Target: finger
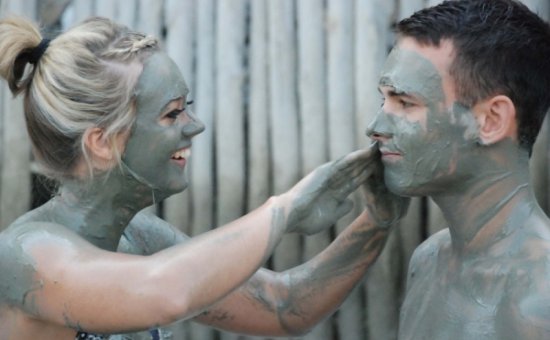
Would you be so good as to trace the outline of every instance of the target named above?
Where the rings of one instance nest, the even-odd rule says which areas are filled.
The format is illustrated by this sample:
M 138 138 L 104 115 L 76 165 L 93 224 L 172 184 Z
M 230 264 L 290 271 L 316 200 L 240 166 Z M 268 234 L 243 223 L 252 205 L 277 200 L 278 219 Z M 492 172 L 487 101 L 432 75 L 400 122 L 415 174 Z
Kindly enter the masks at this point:
M 347 169 L 356 167 L 361 165 L 365 162 L 369 162 L 376 158 L 378 151 L 376 144 L 371 144 L 369 147 L 362 149 L 354 151 L 350 153 L 336 161 L 334 165 L 334 169 L 339 172 L 344 171 Z
M 351 176 L 354 177 L 358 175 L 367 167 L 372 165 L 372 164 L 380 161 L 380 154 L 377 148 L 371 147 L 368 149 L 360 150 L 353 153 L 347 156 L 351 157 L 355 160 L 349 162 L 346 167 L 341 167 L 339 171 L 337 166 L 335 166 L 336 171 L 338 171 L 334 176 L 329 183 L 339 185 L 339 181 L 344 181 Z
M 365 183 L 368 178 L 372 175 L 375 170 L 374 167 L 368 167 L 365 169 L 356 175 L 358 176 L 350 178 L 345 185 L 344 183 L 338 191 L 337 197 L 342 200 L 357 189 L 357 188 Z
M 361 167 L 356 168 L 351 171 L 347 171 L 340 176 L 336 176 L 329 182 L 330 188 L 335 189 L 347 185 L 351 181 L 362 183 L 365 180 L 365 176 L 370 176 L 376 167 L 371 161 L 367 163 L 363 163 Z

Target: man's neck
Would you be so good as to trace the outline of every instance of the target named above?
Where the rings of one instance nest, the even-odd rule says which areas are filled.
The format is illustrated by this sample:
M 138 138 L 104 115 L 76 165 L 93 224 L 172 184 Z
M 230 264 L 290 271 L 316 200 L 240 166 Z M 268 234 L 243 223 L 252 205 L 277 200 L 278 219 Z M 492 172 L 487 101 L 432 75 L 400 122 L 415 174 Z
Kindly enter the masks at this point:
M 454 252 L 458 255 L 470 256 L 488 251 L 500 241 L 511 236 L 525 221 L 531 214 L 537 204 L 530 184 L 528 155 L 526 150 L 512 147 L 507 143 L 503 145 L 491 146 L 489 152 L 484 161 L 480 162 L 471 179 L 461 185 L 460 190 L 450 190 L 432 197 L 436 203 L 441 209 L 449 227 Z
M 109 250 L 116 250 L 121 237 L 124 230 L 136 213 L 155 202 L 155 192 L 147 186 L 137 181 L 130 175 L 124 175 L 120 169 L 116 168 L 109 174 L 99 175 L 90 180 L 73 180 L 64 182 L 57 197 L 53 201 L 52 209 L 55 214 L 55 219 L 59 221 L 64 225 L 78 233 L 90 242 L 101 248 Z

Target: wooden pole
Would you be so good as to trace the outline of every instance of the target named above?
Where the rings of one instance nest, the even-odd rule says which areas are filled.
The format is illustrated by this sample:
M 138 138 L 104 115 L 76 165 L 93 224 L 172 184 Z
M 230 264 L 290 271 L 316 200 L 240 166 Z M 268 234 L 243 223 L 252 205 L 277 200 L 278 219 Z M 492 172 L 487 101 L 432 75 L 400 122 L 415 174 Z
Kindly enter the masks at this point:
M 298 40 L 298 86 L 300 102 L 299 110 L 301 122 L 300 138 L 303 146 L 301 154 L 302 168 L 302 176 L 304 176 L 315 168 L 328 160 L 327 119 L 327 82 L 325 53 L 326 49 L 325 11 L 324 0 L 299 0 L 297 4 Z M 303 261 L 309 260 L 329 245 L 331 240 L 329 230 L 305 238 L 303 243 L 304 247 Z M 313 340 L 334 339 L 332 320 L 327 320 L 316 327 L 303 338 Z
M 1 96 L 0 102 L 1 106 L 0 115 L 0 230 L 6 227 L 18 217 L 24 213 L 30 208 L 31 198 L 30 140 L 27 134 L 23 110 L 22 95 L 15 99 L 4 81 L 0 86 Z M 36 11 L 36 3 L 32 1 L 3 0 L 2 5 L 2 14 L 8 13 L 25 16 L 31 19 L 35 19 Z
M 245 76 L 244 65 L 245 17 L 247 0 L 218 0 L 217 10 L 216 53 L 216 70 L 217 74 L 216 83 L 216 111 L 215 115 L 216 123 L 216 163 L 217 193 L 218 203 L 216 207 L 217 217 L 217 224 L 222 225 L 239 217 L 244 213 L 245 201 L 245 149 L 244 138 L 245 132 L 244 109 L 244 86 Z
M 271 158 L 269 119 L 269 108 L 268 49 L 267 4 L 266 0 L 255 0 L 250 2 L 251 10 L 250 47 L 249 57 L 250 65 L 250 95 L 248 115 L 248 143 L 247 147 L 248 153 L 248 203 L 247 210 L 252 210 L 265 202 L 271 194 L 270 176 Z
M 271 133 L 272 167 L 274 193 L 278 194 L 287 190 L 298 181 L 300 174 L 300 154 L 299 127 L 297 102 L 296 65 L 295 4 L 294 0 L 268 1 L 269 45 L 269 59 L 270 71 L 269 98 Z M 276 270 L 285 270 L 300 263 L 301 255 L 300 237 L 296 234 L 291 234 L 286 236 L 277 248 L 273 256 L 273 265 Z
M 165 44 L 167 53 L 175 62 L 178 66 L 191 92 L 187 100 L 193 98 L 193 92 L 195 79 L 194 74 L 194 55 L 193 51 L 195 34 L 195 0 L 166 0 L 163 7 L 164 13 L 165 23 L 164 27 L 166 31 Z M 191 223 L 190 190 L 188 189 L 183 192 L 172 196 L 164 201 L 164 215 L 165 219 L 187 234 L 191 233 Z M 192 186 L 192 167 L 189 165 L 186 170 L 186 177 L 191 180 L 190 186 Z M 190 110 L 194 109 L 191 105 Z

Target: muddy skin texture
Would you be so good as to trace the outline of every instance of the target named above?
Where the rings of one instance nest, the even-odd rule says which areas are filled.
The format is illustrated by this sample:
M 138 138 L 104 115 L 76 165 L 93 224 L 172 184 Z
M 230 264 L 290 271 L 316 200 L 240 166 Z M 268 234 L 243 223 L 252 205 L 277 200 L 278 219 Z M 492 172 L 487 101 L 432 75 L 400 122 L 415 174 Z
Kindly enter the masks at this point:
M 124 168 L 145 184 L 154 189 L 154 198 L 157 203 L 170 195 L 183 191 L 187 186 L 186 176 L 182 176 L 182 170 L 178 165 L 166 161 L 178 150 L 191 146 L 191 138 L 203 131 L 205 127 L 192 112 L 188 110 L 180 115 L 187 116 L 179 119 L 168 126 L 158 124 L 166 104 L 181 97 L 185 102 L 189 91 L 178 68 L 172 60 L 164 53 L 154 53 L 145 63 L 143 71 L 139 78 L 136 89 L 137 99 L 137 119 L 126 145 L 123 157 Z M 156 67 L 148 67 L 149 63 Z
M 257 329 L 254 334 L 262 335 L 264 331 L 261 324 L 265 319 L 276 318 L 280 329 L 285 331 L 279 335 L 291 335 L 296 336 L 304 334 L 308 329 L 304 329 L 303 324 L 314 325 L 311 320 L 316 320 L 319 316 L 338 307 L 340 299 L 345 297 L 363 276 L 365 270 L 374 261 L 381 251 L 391 229 L 377 227 L 363 214 L 349 229 L 342 233 L 332 245 L 323 253 L 314 258 L 312 263 L 307 263 L 280 273 L 271 273 L 275 276 L 267 280 L 266 271 L 261 271 L 240 288 L 237 293 L 245 298 L 250 304 L 255 306 L 256 314 L 260 316 L 257 323 Z M 213 320 L 227 326 L 223 328 L 231 330 L 232 324 L 236 320 L 244 318 L 238 310 L 229 310 L 224 308 L 216 307 L 201 315 L 197 321 L 209 323 Z M 336 296 L 330 293 L 333 287 L 342 285 L 347 286 Z M 314 310 L 310 307 L 317 304 L 322 305 Z
M 405 214 L 409 199 L 396 196 L 388 190 L 380 179 L 382 168 L 377 148 L 373 146 L 368 172 L 369 176 L 363 186 L 367 199 L 367 208 L 328 248 L 309 262 L 281 273 L 266 274 L 267 271 L 261 271 L 238 290 L 238 294 L 242 295 L 252 305 L 256 306 L 255 313 L 258 317 L 258 334 L 265 332 L 260 325 L 265 320 L 275 317 L 280 328 L 285 331 L 279 335 L 300 335 L 307 331 L 304 324 L 313 326 L 320 316 L 329 315 L 363 276 L 366 269 L 376 258 L 383 248 L 393 222 L 397 221 Z M 214 308 L 200 316 L 199 321 L 206 321 L 216 320 L 226 325 L 243 317 L 238 311 L 221 308 Z M 337 287 L 341 291 L 337 294 L 330 293 Z M 312 305 L 319 305 L 314 310 Z M 379 198 L 378 202 L 373 198 Z
M 550 296 L 548 288 L 550 277 L 550 222 L 536 202 L 530 183 L 527 151 L 519 147 L 517 141 L 508 138 L 489 145 L 482 145 L 478 136 L 473 112 L 458 103 L 445 104 L 441 73 L 419 49 L 401 41 L 391 54 L 383 70 L 380 85 L 383 92 L 388 89 L 403 90 L 419 100 L 416 107 L 403 106 L 391 112 L 386 111 L 393 99 L 386 95 L 386 102 L 369 128 L 369 135 L 380 140 L 380 149 L 400 152 L 398 157 L 383 157 L 387 185 L 395 193 L 409 196 L 430 195 L 442 210 L 449 228 L 431 237 L 417 248 L 410 263 L 407 292 L 401 311 L 399 339 L 547 339 L 550 335 Z
M 1 292 L 0 328 L 7 339 L 32 338 L 38 334 L 45 339 L 72 339 L 77 329 L 91 328 L 89 319 L 80 319 L 71 312 L 71 308 L 80 308 L 78 297 L 66 302 L 55 315 L 56 323 L 46 323 L 41 316 L 45 295 L 36 293 L 56 286 L 55 277 L 43 275 L 46 286 L 32 274 L 45 272 L 52 260 L 57 266 L 54 274 L 59 275 L 60 264 L 74 265 L 74 260 L 62 261 L 52 259 L 94 256 L 110 259 L 112 255 L 99 252 L 83 239 L 103 249 L 143 255 L 155 254 L 154 260 L 143 260 L 150 270 L 152 263 L 170 277 L 158 286 L 180 288 L 176 281 L 185 280 L 171 264 L 190 253 L 181 254 L 178 249 L 190 247 L 201 250 L 216 249 L 226 253 L 244 249 L 233 240 L 244 234 L 249 242 L 259 237 L 261 241 L 254 245 L 257 256 L 242 260 L 249 263 L 233 270 L 227 257 L 215 261 L 228 264 L 216 267 L 217 278 L 226 275 L 230 280 L 243 267 L 256 271 L 285 231 L 312 233 L 332 224 L 348 207 L 346 197 L 368 178 L 374 162 L 380 162 L 375 149 L 361 150 L 319 169 L 286 193 L 267 201 L 264 208 L 250 214 L 267 217 L 243 217 L 247 222 L 237 222 L 221 230 L 214 230 L 209 238 L 199 236 L 192 241 L 164 221 L 140 211 L 160 197 L 165 197 L 186 186 L 181 167 L 174 167 L 169 155 L 188 144 L 176 143 L 177 139 L 188 142 L 190 131 L 201 131 L 200 126 L 192 116 L 185 116 L 171 124 L 160 124 L 158 120 L 162 104 L 158 103 L 149 110 L 140 110 L 123 156 L 124 163 L 107 174 L 98 174 L 89 181 L 64 181 L 58 195 L 41 207 L 24 215 L 0 235 L 0 269 L 9 275 L 0 276 L 0 287 L 11 287 Z M 375 225 L 365 212 L 322 254 L 310 262 L 285 273 L 274 273 L 261 269 L 236 292 L 230 294 L 229 301 L 218 301 L 205 315 L 198 317 L 197 321 L 241 333 L 286 335 L 303 332 L 334 310 L 364 274 L 381 250 L 389 230 Z M 189 286 L 200 300 L 185 317 L 190 318 L 197 315 L 215 300 L 201 285 Z M 157 180 L 140 159 L 144 155 L 154 160 L 149 166 L 167 175 Z M 119 332 L 151 327 L 160 320 L 136 326 L 109 326 Z M 218 256 L 209 250 L 208 259 L 196 258 L 201 267 L 210 264 L 211 272 L 215 270 L 212 257 Z M 141 134 L 153 137 L 157 145 L 143 153 L 139 149 L 150 147 Z M 134 270 L 128 285 L 139 281 L 140 270 Z M 184 97 L 184 91 L 168 95 L 165 100 Z M 48 256 L 44 249 L 58 251 L 65 256 Z M 383 216 L 395 221 L 391 213 L 376 210 Z M 144 72 L 151 68 L 167 66 L 147 63 Z M 323 209 L 311 211 L 316 199 Z M 268 223 L 264 228 L 256 228 L 258 221 Z M 156 158 L 156 153 L 165 153 L 166 159 Z M 99 283 L 85 275 L 86 283 Z M 145 85 L 140 82 L 137 90 L 143 90 Z M 213 282 L 209 291 L 220 286 Z M 41 301 L 35 302 L 33 296 L 40 296 Z M 162 61 L 165 56 L 153 55 Z M 83 261 L 93 266 L 95 261 Z M 200 128 L 188 128 L 193 124 Z M 164 249 L 174 245 L 178 248 Z M 7 302 L 15 307 L 6 307 Z M 152 98 L 147 105 L 155 102 Z
M 166 104 L 172 100 L 181 98 L 185 101 L 188 90 L 178 68 L 168 56 L 160 52 L 152 55 L 146 62 L 136 88 L 138 101 L 137 119 L 127 142 L 121 166 L 114 167 L 109 173 L 96 174 L 91 181 L 66 180 L 57 195 L 43 206 L 20 217 L 2 237 L 5 241 L 27 231 L 23 225 L 34 222 L 49 222 L 65 226 L 68 230 L 58 229 L 60 233 L 72 231 L 96 246 L 107 250 L 116 251 L 120 243 L 123 250 L 134 253 L 151 254 L 168 246 L 170 234 L 175 242 L 183 237 L 176 236 L 176 231 L 160 219 L 141 213 L 135 216 L 140 210 L 186 188 L 187 182 L 181 168 L 169 161 L 171 155 L 177 150 L 191 145 L 191 138 L 204 130 L 204 126 L 189 110 L 181 114 L 186 116 L 168 125 L 159 125 L 160 116 Z M 31 314 L 40 314 L 31 301 L 23 301 L 31 290 L 40 289 L 40 283 L 33 280 L 32 274 L 33 262 L 23 255 L 18 263 L 2 260 L 12 257 L 0 256 L 0 269 L 4 272 L 19 272 L 8 280 L 1 280 L 0 299 L 9 303 L 25 305 Z M 77 322 L 67 319 L 67 327 L 79 328 Z M 145 226 L 147 230 L 147 240 L 143 239 Z M 0 246 L 0 251 L 8 251 L 8 247 Z M 125 237 L 120 241 L 124 231 Z
M 339 161 L 328 163 L 316 169 L 314 172 L 307 176 L 313 180 L 308 182 L 308 186 L 296 187 L 299 194 L 293 199 L 291 211 L 288 217 L 288 232 L 297 232 L 311 235 L 327 229 L 336 221 L 341 217 L 348 213 L 353 207 L 353 202 L 347 198 L 349 194 L 370 176 L 375 167 L 377 149 L 372 145 L 366 155 L 365 160 L 362 166 L 358 167 L 350 163 Z M 326 196 L 321 200 L 312 200 L 318 193 L 324 191 L 327 186 L 330 188 L 342 188 L 335 191 L 333 195 Z M 328 183 L 324 180 L 332 173 L 336 174 Z

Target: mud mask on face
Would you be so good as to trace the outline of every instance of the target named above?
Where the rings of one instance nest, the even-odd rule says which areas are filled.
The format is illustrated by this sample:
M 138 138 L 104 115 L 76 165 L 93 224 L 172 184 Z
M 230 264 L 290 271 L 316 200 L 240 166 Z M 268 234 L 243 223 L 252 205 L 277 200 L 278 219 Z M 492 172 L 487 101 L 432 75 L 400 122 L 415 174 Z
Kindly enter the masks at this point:
M 189 91 L 179 70 L 173 61 L 165 53 L 157 52 L 149 57 L 145 64 L 136 86 L 137 98 L 137 104 L 136 121 L 127 142 L 122 159 L 122 167 L 124 171 L 133 176 L 136 180 L 152 189 L 161 199 L 183 190 L 188 186 L 184 173 L 185 164 L 179 164 L 173 161 L 172 157 L 176 152 L 190 147 L 193 134 L 188 133 L 191 124 L 196 133 L 202 131 L 193 119 L 189 122 L 177 119 L 169 124 L 160 124 L 160 120 L 168 104 L 176 100 L 185 99 Z
M 411 108 L 402 108 L 397 112 L 385 112 L 381 110 L 369 127 L 369 134 L 378 134 L 386 137 L 380 148 L 392 152 L 398 152 L 400 157 L 391 161 L 385 161 L 385 177 L 388 187 L 396 193 L 411 196 L 431 194 L 451 185 L 461 176 L 462 169 L 476 139 L 475 120 L 472 113 L 467 109 L 461 109 L 457 104 L 448 109 L 445 104 L 445 95 L 441 76 L 430 60 L 413 51 L 396 48 L 389 56 L 383 70 L 380 82 L 381 87 L 389 87 L 396 92 L 414 96 L 420 103 Z

